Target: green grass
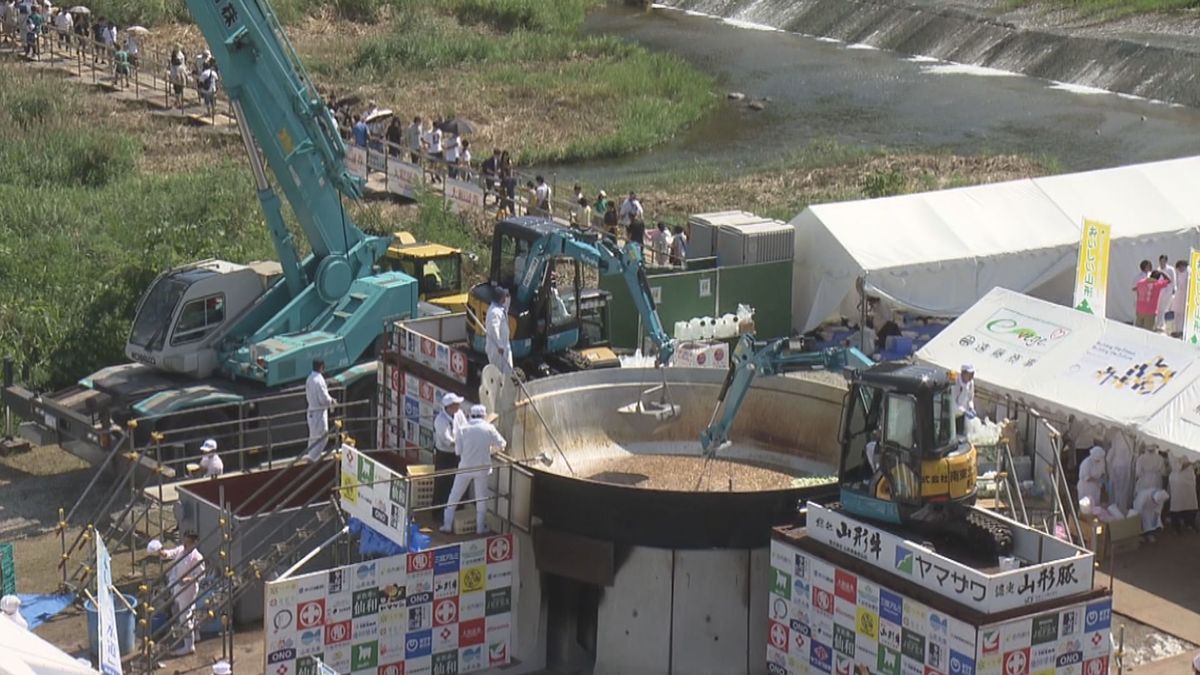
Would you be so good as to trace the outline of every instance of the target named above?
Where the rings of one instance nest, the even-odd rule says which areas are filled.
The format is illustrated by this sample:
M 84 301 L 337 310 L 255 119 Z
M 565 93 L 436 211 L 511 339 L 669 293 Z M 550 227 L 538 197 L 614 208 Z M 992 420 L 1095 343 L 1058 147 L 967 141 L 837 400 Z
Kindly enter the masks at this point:
M 1114 17 L 1149 12 L 1165 12 L 1200 8 L 1200 0 L 1010 0 L 1010 6 L 1021 7 L 1035 5 L 1049 5 L 1072 8 L 1086 15 L 1105 15 Z

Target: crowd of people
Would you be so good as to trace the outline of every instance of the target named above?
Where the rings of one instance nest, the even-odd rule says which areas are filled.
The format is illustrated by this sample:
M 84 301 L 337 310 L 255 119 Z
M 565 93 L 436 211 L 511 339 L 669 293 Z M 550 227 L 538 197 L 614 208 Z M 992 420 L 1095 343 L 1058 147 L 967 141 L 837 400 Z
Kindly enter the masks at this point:
M 1189 278 L 1189 261 L 1180 259 L 1171 265 L 1168 255 L 1163 254 L 1158 257 L 1157 267 L 1149 260 L 1142 260 L 1139 265 L 1139 271 L 1134 280 L 1132 290 L 1136 296 L 1135 323 L 1137 327 L 1158 332 L 1168 332 L 1172 337 L 1181 338 L 1186 313 Z

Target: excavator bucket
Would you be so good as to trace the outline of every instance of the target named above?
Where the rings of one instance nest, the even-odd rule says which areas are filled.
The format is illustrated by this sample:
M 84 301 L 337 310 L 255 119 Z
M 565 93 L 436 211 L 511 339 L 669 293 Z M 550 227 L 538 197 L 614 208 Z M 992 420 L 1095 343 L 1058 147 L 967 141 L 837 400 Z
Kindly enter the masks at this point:
M 660 385 L 644 390 L 638 400 L 618 408 L 618 412 L 622 414 L 633 414 L 647 416 L 659 421 L 670 419 L 678 415 L 682 407 L 669 401 L 669 389 L 666 384 L 664 372 L 663 381 Z M 654 394 L 659 394 L 658 400 L 650 400 Z

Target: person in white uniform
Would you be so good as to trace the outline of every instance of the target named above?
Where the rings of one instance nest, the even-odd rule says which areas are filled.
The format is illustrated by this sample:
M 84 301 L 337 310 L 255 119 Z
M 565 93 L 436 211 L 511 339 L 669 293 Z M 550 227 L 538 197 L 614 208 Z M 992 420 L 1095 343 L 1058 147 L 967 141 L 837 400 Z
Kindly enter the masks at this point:
M 486 314 L 485 331 L 485 350 L 490 365 L 497 367 L 502 373 L 507 375 L 513 373 L 513 362 L 511 350 L 508 316 L 509 291 L 500 285 L 493 289 L 493 299 Z
M 1172 525 L 1177 533 L 1182 533 L 1184 526 L 1197 532 L 1196 518 L 1198 503 L 1196 491 L 1196 474 L 1189 460 L 1172 456 L 1171 463 L 1172 470 L 1168 478 L 1168 487 L 1170 495 L 1170 516 Z
M 9 620 L 22 629 L 28 630 L 28 623 L 20 613 L 21 599 L 15 595 L 7 595 L 0 599 L 0 611 L 5 619 Z
M 1140 516 L 1142 525 L 1142 535 L 1149 542 L 1155 542 L 1154 533 L 1162 528 L 1162 508 L 1169 498 L 1169 493 L 1161 489 L 1147 489 L 1139 491 L 1133 501 L 1132 509 L 1128 512 L 1127 517 Z
M 1119 508 L 1121 513 L 1125 513 L 1130 509 L 1135 494 L 1134 463 L 1134 457 L 1131 449 L 1127 442 L 1124 434 L 1114 428 L 1108 436 L 1108 449 L 1106 454 L 1108 475 L 1112 488 L 1111 502 Z
M 306 381 L 305 387 L 307 407 L 308 443 L 305 457 L 311 461 L 317 460 L 323 453 L 327 445 L 329 427 L 328 414 L 334 402 L 328 391 L 327 383 L 324 377 L 325 363 L 323 359 L 315 359 L 313 363 L 313 369 Z
M 1105 450 L 1097 444 L 1091 449 L 1088 457 L 1079 466 L 1079 477 L 1077 485 L 1077 494 L 1080 501 L 1087 497 L 1092 506 L 1101 506 L 1101 485 L 1105 476 Z
M 476 534 L 486 533 L 485 517 L 487 505 L 490 495 L 487 482 L 490 471 L 492 451 L 506 448 L 506 441 L 496 428 L 486 419 L 487 411 L 483 405 L 472 405 L 467 425 L 459 429 L 456 441 L 456 450 L 459 456 L 459 470 L 479 469 L 475 471 L 465 471 L 456 475 L 444 513 L 442 532 L 452 533 L 455 510 L 463 498 L 469 485 L 472 486 L 472 494 L 476 502 Z
M 966 435 L 966 420 L 976 417 L 974 397 L 975 391 L 974 379 L 975 369 L 971 364 L 963 364 L 959 376 L 955 381 L 952 390 L 954 398 L 956 427 L 957 434 Z
M 1189 262 L 1180 259 L 1175 265 L 1175 277 L 1176 291 L 1172 298 L 1171 310 L 1173 314 L 1171 337 L 1181 338 L 1186 317 L 1186 310 L 1189 287 Z
M 202 475 L 206 477 L 214 477 L 222 475 L 223 471 L 223 462 L 217 451 L 218 446 L 216 440 L 211 438 L 204 441 L 201 447 L 202 455 L 200 462 L 200 467 Z
M 168 579 L 178 622 L 183 634 L 182 644 L 171 653 L 175 656 L 182 656 L 195 653 L 195 630 L 194 611 L 199 592 L 199 582 L 205 572 L 204 558 L 196 548 L 198 537 L 195 532 L 188 532 L 183 535 L 183 543 L 173 548 L 159 551 L 162 559 L 173 563 L 168 569 Z
M 455 448 L 455 444 L 458 430 L 468 422 L 461 408 L 464 398 L 454 393 L 446 393 L 441 400 L 442 409 L 438 413 L 434 421 L 434 469 L 439 472 L 455 468 L 459 462 Z M 451 474 L 435 477 L 433 505 L 446 505 L 454 478 Z
M 1167 474 L 1167 466 L 1164 458 L 1154 447 L 1144 448 L 1137 458 L 1135 464 L 1135 494 L 1147 489 L 1158 490 L 1164 488 L 1164 479 Z

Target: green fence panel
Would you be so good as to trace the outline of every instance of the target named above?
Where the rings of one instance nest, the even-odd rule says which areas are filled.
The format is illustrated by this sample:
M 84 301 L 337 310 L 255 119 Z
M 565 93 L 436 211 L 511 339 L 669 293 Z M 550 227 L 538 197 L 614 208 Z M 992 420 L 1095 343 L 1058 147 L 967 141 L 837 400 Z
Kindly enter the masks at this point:
M 792 285 L 793 261 L 780 262 L 720 268 L 718 314 L 735 314 L 739 303 L 748 305 L 754 308 L 755 333 L 757 338 L 764 339 L 789 336 L 791 331 Z
M 0 543 L 0 595 L 11 595 L 16 593 L 16 573 L 13 546 L 11 543 Z
M 689 320 L 696 317 L 711 316 L 716 313 L 718 270 L 703 270 L 699 271 L 648 275 L 648 283 L 658 302 L 658 312 L 667 334 L 674 335 L 674 322 Z M 600 287 L 612 294 L 610 309 L 611 334 L 613 347 L 632 349 L 638 348 L 639 316 L 624 280 L 619 276 L 601 277 Z

